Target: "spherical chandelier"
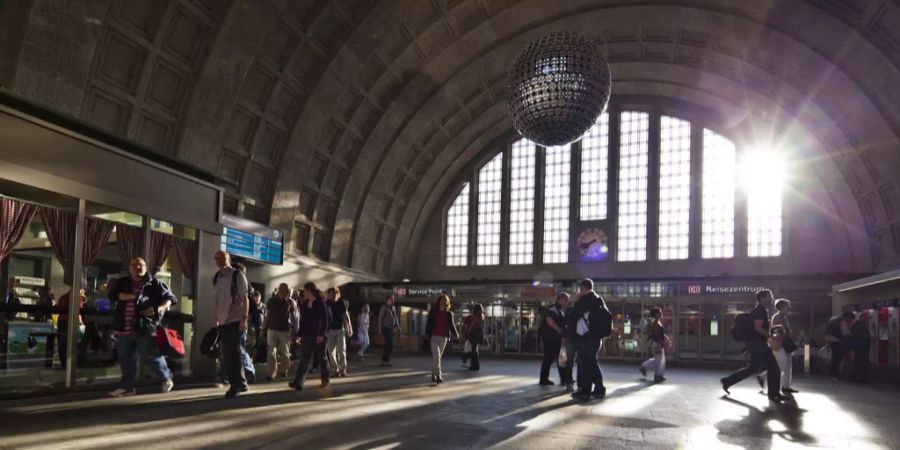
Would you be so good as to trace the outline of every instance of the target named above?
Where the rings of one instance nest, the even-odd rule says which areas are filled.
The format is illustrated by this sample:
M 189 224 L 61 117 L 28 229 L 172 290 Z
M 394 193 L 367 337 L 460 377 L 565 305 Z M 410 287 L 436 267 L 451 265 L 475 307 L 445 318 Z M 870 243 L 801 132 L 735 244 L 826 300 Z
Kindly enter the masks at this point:
M 515 128 L 522 136 L 540 145 L 549 146 L 563 145 L 578 140 L 592 126 L 608 104 L 611 88 L 611 78 L 609 67 L 597 45 L 588 38 L 573 32 L 554 32 L 532 41 L 518 56 L 508 73 L 508 110 Z

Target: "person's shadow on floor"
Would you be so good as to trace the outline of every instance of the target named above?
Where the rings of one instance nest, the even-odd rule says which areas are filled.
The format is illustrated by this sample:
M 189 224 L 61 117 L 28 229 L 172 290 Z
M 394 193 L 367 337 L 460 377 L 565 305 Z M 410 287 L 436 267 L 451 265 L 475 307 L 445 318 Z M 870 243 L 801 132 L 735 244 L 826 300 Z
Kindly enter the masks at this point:
M 722 396 L 722 400 L 745 407 L 749 413 L 741 420 L 724 420 L 715 424 L 721 441 L 747 448 L 747 437 L 771 440 L 774 436 L 778 436 L 790 442 L 809 445 L 817 442 L 816 438 L 803 430 L 803 414 L 807 411 L 799 408 L 795 400 L 791 399 L 781 404 L 772 403 L 762 410 L 754 406 L 727 396 Z M 772 420 L 779 422 L 785 428 L 782 430 L 774 429 L 769 425 Z

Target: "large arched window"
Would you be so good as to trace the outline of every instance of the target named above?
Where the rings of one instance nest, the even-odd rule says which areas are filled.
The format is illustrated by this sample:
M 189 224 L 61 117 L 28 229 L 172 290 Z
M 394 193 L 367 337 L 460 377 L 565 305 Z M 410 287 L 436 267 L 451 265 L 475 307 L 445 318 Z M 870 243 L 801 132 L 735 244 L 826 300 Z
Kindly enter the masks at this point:
M 467 264 L 468 253 L 469 221 L 469 183 L 466 183 L 447 212 L 446 217 L 446 257 L 445 262 L 447 266 L 463 266 Z
M 500 256 L 501 201 L 501 194 L 503 166 L 503 154 L 499 153 L 489 162 L 482 167 L 478 174 L 477 227 L 476 265 L 494 265 L 499 264 Z
M 771 154 L 746 154 L 724 135 L 710 129 L 702 122 L 653 111 L 621 111 L 603 114 L 581 140 L 570 145 L 545 148 L 521 138 L 508 142 L 508 146 L 475 171 L 469 181 L 475 181 L 478 190 L 470 197 L 468 182 L 446 211 L 446 265 L 553 264 L 572 262 L 674 260 L 773 257 L 781 256 L 783 240 L 781 175 L 784 163 Z M 761 171 L 768 173 L 765 184 L 752 175 Z M 476 216 L 470 224 L 470 198 L 476 202 L 471 211 Z M 740 176 L 751 181 L 738 190 Z M 469 259 L 470 243 L 476 254 Z M 737 229 L 746 234 L 738 240 Z M 747 245 L 736 249 L 736 242 Z

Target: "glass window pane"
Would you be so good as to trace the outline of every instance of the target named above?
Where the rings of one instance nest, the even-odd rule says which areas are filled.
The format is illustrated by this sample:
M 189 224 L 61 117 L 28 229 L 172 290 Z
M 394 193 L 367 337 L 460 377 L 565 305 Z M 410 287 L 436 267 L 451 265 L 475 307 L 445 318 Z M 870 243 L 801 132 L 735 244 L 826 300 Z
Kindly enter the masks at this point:
M 742 172 L 747 192 L 748 210 L 748 257 L 767 257 L 780 256 L 782 251 L 782 202 L 784 163 L 777 155 L 761 153 L 757 155 L 749 155 L 742 163 Z M 759 173 L 766 173 L 766 179 L 760 179 Z
M 617 257 L 618 261 L 640 261 L 646 259 L 647 232 L 648 163 L 649 139 L 649 114 L 641 112 L 622 112 L 621 117 L 620 152 L 619 161 L 619 218 L 618 222 Z
M 735 172 L 735 147 L 731 140 L 704 128 L 702 198 L 702 258 L 732 258 L 734 254 L 734 222 Z
M 544 211 L 543 263 L 568 263 L 569 235 L 569 208 L 570 204 L 571 160 L 570 145 L 545 148 Z
M 688 258 L 689 249 L 688 245 L 689 237 L 690 205 L 691 126 L 689 122 L 671 117 L 663 116 L 661 120 L 660 148 L 659 240 L 659 259 L 664 260 L 684 259 Z
M 499 153 L 479 171 L 478 180 L 478 189 L 477 244 L 476 265 L 494 265 L 499 264 L 500 244 L 501 199 L 501 190 L 503 166 L 502 153 Z
M 581 140 L 581 186 L 580 217 L 581 221 L 592 220 L 602 220 L 607 218 L 608 161 L 608 135 L 609 121 L 607 113 L 603 113 Z
M 456 199 L 448 210 L 446 219 L 447 227 L 446 234 L 447 238 L 446 249 L 446 266 L 463 266 L 467 264 L 469 213 L 469 183 L 465 183 L 464 187 L 458 195 Z
M 510 216 L 510 237 L 509 264 L 533 264 L 533 233 L 535 190 L 535 144 L 525 139 L 520 139 L 512 145 L 510 161 L 511 165 Z

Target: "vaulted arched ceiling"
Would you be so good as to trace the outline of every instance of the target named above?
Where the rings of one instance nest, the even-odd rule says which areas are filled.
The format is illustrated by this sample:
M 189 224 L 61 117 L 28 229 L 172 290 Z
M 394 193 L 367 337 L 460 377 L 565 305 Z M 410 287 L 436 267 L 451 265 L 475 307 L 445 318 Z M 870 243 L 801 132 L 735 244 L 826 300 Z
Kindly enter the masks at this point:
M 790 136 L 828 191 L 836 219 L 846 223 L 858 256 L 883 269 L 900 261 L 900 30 L 900 5 L 889 0 L 769 1 L 699 0 L 377 0 L 331 1 L 99 0 L 84 4 L 39 0 L 0 4 L 0 81 L 4 89 L 85 119 L 105 129 L 217 174 L 242 214 L 290 231 L 293 241 L 340 264 L 397 277 L 415 263 L 415 251 L 443 196 L 495 138 L 511 131 L 505 112 L 505 72 L 509 63 L 529 40 L 548 31 L 573 29 L 600 42 L 609 60 L 614 80 L 613 96 L 636 95 L 675 99 L 701 105 L 721 116 L 722 122 L 764 142 L 769 135 Z

